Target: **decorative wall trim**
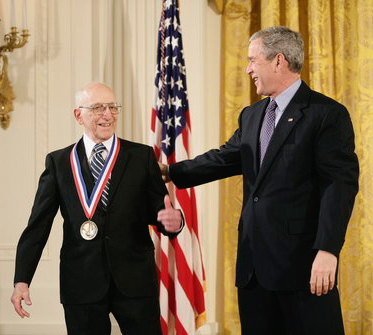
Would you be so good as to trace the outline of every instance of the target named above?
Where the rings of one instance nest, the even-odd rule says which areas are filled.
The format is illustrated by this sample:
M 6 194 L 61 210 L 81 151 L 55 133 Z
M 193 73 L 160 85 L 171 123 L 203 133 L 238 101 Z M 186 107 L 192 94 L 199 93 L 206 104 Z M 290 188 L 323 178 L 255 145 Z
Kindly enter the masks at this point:
M 0 246 L 0 261 L 13 261 L 15 258 L 16 250 L 16 246 L 8 246 L 2 245 L 4 246 Z
M 15 261 L 16 251 L 17 246 L 15 245 L 0 245 L 0 261 Z M 44 248 L 41 258 L 41 260 L 51 260 L 48 248 L 46 248 L 48 247 Z M 1 334 L 2 334 L 1 330 L 0 333 Z

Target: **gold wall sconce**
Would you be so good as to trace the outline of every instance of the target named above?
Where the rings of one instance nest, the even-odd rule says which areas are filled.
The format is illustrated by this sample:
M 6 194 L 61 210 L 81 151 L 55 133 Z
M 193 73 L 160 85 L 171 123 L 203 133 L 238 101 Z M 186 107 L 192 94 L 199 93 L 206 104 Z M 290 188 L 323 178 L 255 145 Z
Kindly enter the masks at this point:
M 13 104 L 12 100 L 16 98 L 8 76 L 8 59 L 5 53 L 8 52 L 12 52 L 16 49 L 21 48 L 27 43 L 29 36 L 28 29 L 23 29 L 21 34 L 17 31 L 17 27 L 13 26 L 12 25 L 10 33 L 4 35 L 4 40 L 5 44 L 0 45 L 0 124 L 3 129 L 8 129 L 10 122 L 10 113 L 13 109 Z

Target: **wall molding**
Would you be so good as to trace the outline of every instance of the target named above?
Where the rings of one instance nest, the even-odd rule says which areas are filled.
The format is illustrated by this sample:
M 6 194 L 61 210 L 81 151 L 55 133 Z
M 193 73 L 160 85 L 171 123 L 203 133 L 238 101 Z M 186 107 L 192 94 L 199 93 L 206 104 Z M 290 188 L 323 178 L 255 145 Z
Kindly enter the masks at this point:
M 15 260 L 17 245 L 0 245 L 0 261 L 15 261 Z M 45 247 L 42 254 L 41 259 L 41 261 L 46 260 L 48 261 L 51 260 L 51 259 L 48 248 L 46 247 Z M 1 335 L 1 331 L 0 333 Z

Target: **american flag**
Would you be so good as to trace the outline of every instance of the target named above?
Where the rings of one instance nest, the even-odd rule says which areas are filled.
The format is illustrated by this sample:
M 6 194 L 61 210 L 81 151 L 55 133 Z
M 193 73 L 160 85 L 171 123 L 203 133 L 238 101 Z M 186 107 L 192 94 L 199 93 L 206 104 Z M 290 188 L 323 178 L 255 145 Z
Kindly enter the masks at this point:
M 152 229 L 152 238 L 154 243 L 160 290 L 161 323 L 163 335 L 190 335 L 195 334 L 196 329 L 206 322 L 204 295 L 205 276 L 199 239 L 195 193 L 193 188 L 185 190 L 179 190 L 170 182 L 168 188 L 171 199 L 176 208 L 180 208 L 184 212 L 185 226 L 177 238 L 171 240 Z M 189 136 L 191 129 L 187 93 L 185 64 L 184 59 L 178 2 L 177 0 L 163 0 L 161 17 L 158 34 L 158 44 L 155 86 L 155 103 L 152 110 L 151 127 L 151 139 L 158 161 L 169 164 L 189 158 Z

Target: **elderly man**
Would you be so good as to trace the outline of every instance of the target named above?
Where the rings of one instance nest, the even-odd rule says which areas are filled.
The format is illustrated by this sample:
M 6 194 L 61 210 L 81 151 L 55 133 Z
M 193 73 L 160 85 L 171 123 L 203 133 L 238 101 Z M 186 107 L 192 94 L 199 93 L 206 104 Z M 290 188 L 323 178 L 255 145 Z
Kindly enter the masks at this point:
M 118 114 L 121 106 L 117 104 L 114 92 L 108 87 L 100 83 L 91 83 L 77 93 L 74 114 L 77 121 L 84 129 L 83 137 L 75 144 L 47 155 L 46 168 L 41 176 L 29 222 L 18 243 L 15 276 L 15 287 L 11 300 L 17 313 L 22 317 L 29 316 L 22 306 L 22 299 L 30 306 L 29 287 L 43 249 L 47 241 L 56 212 L 60 209 L 64 222 L 60 269 L 60 292 L 68 333 L 72 335 L 110 335 L 111 328 L 109 313 L 114 315 L 123 334 L 130 335 L 161 334 L 156 267 L 154 257 L 154 248 L 149 234 L 148 225 L 153 225 L 164 234 L 174 238 L 182 226 L 181 212 L 172 208 L 152 148 L 144 145 L 120 139 L 115 134 Z
M 277 26 L 256 32 L 250 39 L 247 73 L 254 80 L 258 95 L 264 95 L 269 97 L 244 109 L 239 118 L 239 127 L 227 143 L 218 150 L 211 150 L 193 159 L 162 167 L 162 173 L 181 188 L 194 186 L 230 176 L 242 174 L 244 195 L 242 212 L 238 228 L 238 245 L 236 271 L 240 317 L 243 335 L 280 335 L 284 334 L 301 335 L 339 335 L 344 334 L 338 291 L 335 284 L 338 258 L 342 246 L 358 188 L 358 162 L 354 150 L 354 133 L 348 112 L 345 107 L 333 100 L 310 89 L 299 77 L 303 65 L 304 47 L 300 34 L 285 27 Z

